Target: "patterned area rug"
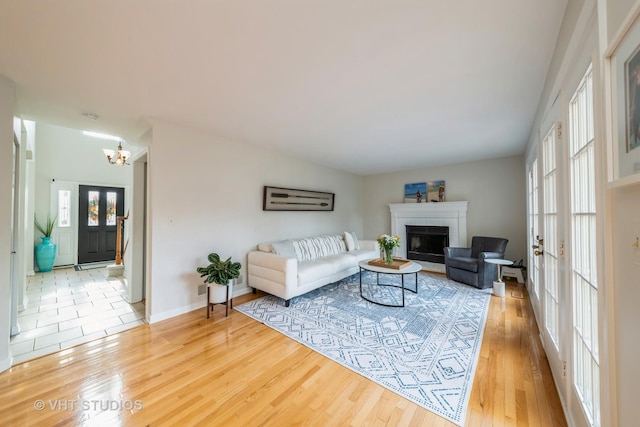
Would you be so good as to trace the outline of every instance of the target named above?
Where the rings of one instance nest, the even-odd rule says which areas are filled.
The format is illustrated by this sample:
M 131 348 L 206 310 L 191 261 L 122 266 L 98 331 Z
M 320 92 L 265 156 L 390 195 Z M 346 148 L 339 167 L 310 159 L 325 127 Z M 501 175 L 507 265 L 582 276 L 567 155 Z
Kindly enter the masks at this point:
M 490 297 L 490 290 L 481 290 L 452 281 L 444 277 L 422 273 L 418 275 L 418 294 L 405 292 L 405 308 L 391 308 L 369 303 L 360 296 L 359 278 L 357 274 L 334 284 L 328 285 L 291 300 L 290 308 L 286 308 L 282 299 L 268 295 L 235 307 L 239 311 L 253 318 L 429 410 L 459 425 L 463 425 L 483 334 Z M 389 303 L 401 302 L 401 290 L 393 287 L 375 286 L 375 273 L 363 272 L 363 289 L 368 298 Z M 398 275 L 379 275 L 381 283 L 400 284 Z M 414 290 L 414 274 L 405 275 L 405 286 Z

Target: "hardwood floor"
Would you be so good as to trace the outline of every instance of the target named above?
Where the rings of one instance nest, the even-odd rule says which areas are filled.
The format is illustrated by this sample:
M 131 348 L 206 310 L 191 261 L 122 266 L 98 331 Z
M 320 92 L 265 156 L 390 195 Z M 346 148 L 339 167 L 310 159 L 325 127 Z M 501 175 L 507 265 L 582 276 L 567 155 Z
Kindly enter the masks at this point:
M 131 425 L 282 426 L 303 425 L 328 426 L 454 426 L 449 422 L 234 310 L 225 319 L 223 306 L 219 306 L 208 321 L 202 309 L 155 324 L 142 326 L 15 366 L 0 376 L 0 424 L 13 426 L 94 425 Z M 507 281 L 506 299 L 492 298 L 465 426 L 567 426 L 524 287 Z M 250 294 L 234 299 L 236 305 L 255 297 Z

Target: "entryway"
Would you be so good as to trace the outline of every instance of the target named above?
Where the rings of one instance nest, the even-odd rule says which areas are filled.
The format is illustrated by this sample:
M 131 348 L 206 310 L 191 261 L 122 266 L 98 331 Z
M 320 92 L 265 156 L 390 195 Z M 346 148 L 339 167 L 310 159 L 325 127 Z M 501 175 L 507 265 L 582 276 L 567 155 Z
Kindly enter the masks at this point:
M 11 338 L 10 347 L 14 365 L 45 355 L 126 330 L 146 323 L 144 302 L 129 304 L 126 299 L 127 295 L 126 279 L 122 277 L 108 278 L 105 267 L 77 271 L 72 267 L 66 267 L 28 277 L 26 291 L 28 302 L 26 309 L 17 316 L 22 331 Z

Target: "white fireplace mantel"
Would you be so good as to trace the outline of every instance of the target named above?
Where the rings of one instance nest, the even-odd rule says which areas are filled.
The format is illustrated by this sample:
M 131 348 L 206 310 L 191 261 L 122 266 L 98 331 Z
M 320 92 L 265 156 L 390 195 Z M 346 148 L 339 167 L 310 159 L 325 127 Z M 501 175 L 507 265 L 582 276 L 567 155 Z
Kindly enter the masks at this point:
M 449 227 L 449 247 L 467 247 L 467 215 L 468 201 L 460 201 L 458 202 L 420 203 L 408 203 L 390 204 L 391 218 L 391 234 L 402 237 L 396 254 L 402 257 L 407 257 L 406 242 L 406 225 L 429 226 L 444 226 Z M 443 272 L 445 265 L 429 262 L 419 261 L 426 269 Z

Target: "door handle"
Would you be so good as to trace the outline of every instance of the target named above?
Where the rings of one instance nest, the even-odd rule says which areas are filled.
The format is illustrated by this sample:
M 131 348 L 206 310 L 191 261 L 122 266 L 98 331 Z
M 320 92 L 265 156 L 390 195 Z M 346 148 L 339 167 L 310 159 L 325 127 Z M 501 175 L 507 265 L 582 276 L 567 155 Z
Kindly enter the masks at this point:
M 544 251 L 541 251 L 535 250 L 534 253 L 535 256 L 539 256 L 543 255 Z
M 538 249 L 539 247 L 539 245 L 534 245 L 536 244 L 532 245 L 533 250 L 534 249 Z

